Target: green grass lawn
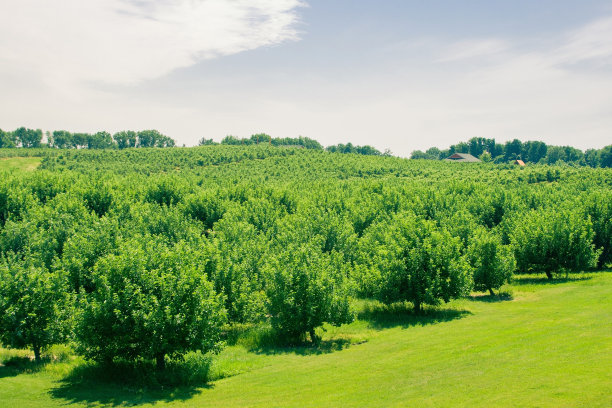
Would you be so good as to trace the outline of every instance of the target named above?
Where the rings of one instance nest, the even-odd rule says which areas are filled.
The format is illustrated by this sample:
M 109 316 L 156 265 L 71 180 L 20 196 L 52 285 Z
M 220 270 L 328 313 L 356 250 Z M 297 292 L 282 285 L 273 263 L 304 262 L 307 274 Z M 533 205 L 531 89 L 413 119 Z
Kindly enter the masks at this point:
M 43 158 L 40 157 L 13 157 L 9 158 L 0 158 L 0 171 L 5 170 L 28 171 L 32 171 L 36 169 L 40 164 Z
M 416 317 L 401 308 L 386 312 L 370 302 L 359 302 L 360 318 L 351 325 L 328 329 L 319 348 L 271 348 L 249 346 L 248 338 L 230 347 L 214 358 L 210 370 L 211 378 L 221 378 L 203 386 L 144 390 L 137 386 L 89 380 L 79 381 L 75 372 L 87 366 L 78 358 L 66 363 L 50 363 L 40 368 L 27 365 L 23 368 L 0 367 L 0 405 L 11 407 L 96 406 L 277 407 L 386 407 L 395 406 L 426 407 L 497 406 L 520 407 L 612 407 L 612 273 L 606 272 L 550 282 L 539 276 L 521 278 L 507 288 L 513 295 L 500 298 L 484 296 L 455 301 L 437 311 L 430 309 L 426 317 Z M 0 361 L 14 351 L 0 350 Z

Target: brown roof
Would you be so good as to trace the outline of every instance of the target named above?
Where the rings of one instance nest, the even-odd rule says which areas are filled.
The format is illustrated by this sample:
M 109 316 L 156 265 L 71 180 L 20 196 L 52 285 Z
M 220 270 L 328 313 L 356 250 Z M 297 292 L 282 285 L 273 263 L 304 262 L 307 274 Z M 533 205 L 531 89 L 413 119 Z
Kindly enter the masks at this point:
M 525 166 L 525 165 L 524 161 L 523 161 L 519 159 L 518 159 L 514 161 L 513 164 L 521 166 Z

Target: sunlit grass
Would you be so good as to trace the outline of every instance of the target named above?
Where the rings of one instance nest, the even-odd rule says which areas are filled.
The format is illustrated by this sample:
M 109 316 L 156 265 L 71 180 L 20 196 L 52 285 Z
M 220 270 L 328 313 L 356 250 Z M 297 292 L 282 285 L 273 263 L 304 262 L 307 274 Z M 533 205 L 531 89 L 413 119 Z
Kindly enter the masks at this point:
M 0 158 L 0 171 L 4 170 L 13 171 L 32 171 L 36 169 L 40 164 L 43 158 L 40 157 L 12 157 L 8 158 Z
M 200 374 L 178 386 L 176 380 L 156 385 L 147 382 L 147 365 L 111 372 L 111 378 L 104 378 L 104 372 L 79 358 L 69 356 L 66 349 L 54 351 L 63 358 L 51 358 L 48 351 L 46 363 L 36 369 L 30 361 L 20 360 L 21 367 L 0 367 L 0 399 L 4 406 L 114 406 L 271 407 L 458 406 L 611 407 L 612 358 L 612 272 L 563 276 L 551 282 L 542 275 L 519 276 L 494 297 L 478 293 L 437 308 L 428 308 L 423 315 L 414 315 L 408 303 L 386 307 L 374 301 L 362 300 L 356 303 L 358 318 L 355 322 L 339 327 L 326 326 L 319 332 L 323 340 L 316 348 L 307 344 L 290 347 L 273 343 L 267 327 L 244 327 L 228 334 L 228 346 L 216 356 L 187 356 L 186 371 L 177 366 L 176 375 Z M 0 361 L 30 357 L 28 352 L 0 349 Z M 139 382 L 128 376 L 145 378 Z

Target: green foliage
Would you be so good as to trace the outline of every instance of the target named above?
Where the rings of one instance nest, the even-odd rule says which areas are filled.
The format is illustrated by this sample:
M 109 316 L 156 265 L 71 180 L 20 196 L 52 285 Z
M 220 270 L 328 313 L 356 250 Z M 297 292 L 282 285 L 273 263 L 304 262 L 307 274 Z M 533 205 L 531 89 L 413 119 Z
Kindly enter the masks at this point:
M 420 219 L 409 213 L 401 213 L 389 221 L 378 225 L 366 239 L 371 241 L 367 245 L 375 248 L 371 263 L 374 270 L 374 276 L 371 281 L 372 291 L 378 299 L 387 304 L 404 301 L 412 302 L 416 312 L 420 312 L 423 304 L 436 305 L 466 295 L 472 288 L 472 270 L 461 254 L 461 241 L 444 229 L 437 228 L 433 222 Z
M 515 221 L 510 237 L 514 250 L 517 263 L 517 270 L 523 273 L 532 271 L 545 272 L 551 279 L 554 272 L 569 271 L 579 271 L 595 267 L 599 256 L 593 243 L 594 234 L 591 221 L 582 217 L 579 211 L 564 209 L 560 209 L 556 211 L 536 210 L 523 215 Z
M 14 136 L 12 132 L 6 132 L 1 129 L 0 130 L 0 148 L 14 148 L 16 144 L 15 143 Z
M 532 141 L 522 142 L 516 139 L 507 142 L 503 145 L 496 143 L 495 139 L 489 139 L 476 137 L 470 139 L 467 143 L 461 142 L 451 146 L 446 151 L 433 147 L 424 152 L 419 150 L 413 151 L 410 158 L 415 159 L 442 160 L 454 153 L 467 153 L 480 158 L 484 162 L 493 162 L 499 164 L 507 163 L 517 159 L 532 163 L 561 164 L 587 165 L 593 167 L 612 167 L 612 145 L 599 150 L 595 149 L 589 149 L 585 152 L 570 146 L 549 146 L 540 141 Z
M 50 272 L 41 267 L 34 266 L 29 262 L 3 259 L 0 264 L 0 342 L 6 346 L 18 348 L 31 348 L 34 352 L 37 361 L 41 360 L 41 351 L 52 345 L 64 341 L 69 327 L 71 302 L 66 290 L 65 279 L 58 273 Z
M 473 238 L 468 249 L 468 259 L 473 269 L 474 289 L 481 291 L 489 291 L 492 295 L 494 289 L 497 290 L 510 281 L 516 267 L 516 263 L 512 249 L 508 246 L 502 245 L 501 240 L 497 235 L 482 231 Z
M 271 255 L 266 267 L 270 281 L 268 289 L 269 311 L 273 328 L 285 339 L 290 342 L 298 342 L 304 340 L 305 334 L 309 334 L 312 342 L 319 342 L 314 330 L 325 322 L 335 325 L 351 322 L 353 317 L 349 307 L 349 298 L 343 283 L 344 278 L 335 268 L 334 262 L 330 258 L 311 246 L 304 245 L 287 248 L 278 254 Z
M 492 161 L 493 159 L 490 153 L 488 152 L 484 152 L 479 156 L 478 156 L 481 161 L 485 163 L 493 162 Z
M 149 202 L 156 203 L 160 205 L 170 206 L 178 203 L 182 199 L 183 193 L 181 186 L 177 181 L 170 178 L 165 178 L 150 186 L 147 190 L 145 199 Z
M 356 146 L 349 142 L 345 145 L 343 144 L 339 144 L 326 147 L 326 150 L 333 153 L 343 153 L 347 154 L 348 153 L 366 155 L 370 155 L 379 156 L 383 154 L 380 151 L 371 146 L 367 145 L 363 146 Z
M 406 160 L 394 157 L 331 153 L 315 148 L 276 146 L 281 141 L 260 133 L 245 140 L 245 146 L 221 145 L 182 149 L 1 149 L 0 158 L 15 158 L 23 154 L 43 162 L 34 172 L 0 170 L 0 256 L 64 278 L 66 296 L 81 296 L 80 306 L 101 322 L 103 298 L 118 311 L 115 329 L 105 332 L 109 338 L 116 334 L 119 343 L 92 337 L 85 349 L 97 359 L 153 359 L 160 347 L 141 343 L 136 354 L 124 346 L 137 337 L 153 339 L 152 329 L 161 300 L 171 296 L 163 287 L 179 277 L 197 275 L 210 295 L 226 310 L 228 325 L 276 326 L 276 334 L 293 343 L 321 333 L 321 322 L 339 323 L 347 319 L 347 296 L 375 297 L 386 302 L 412 302 L 419 309 L 426 304 L 437 305 L 466 293 L 474 283 L 479 290 L 496 289 L 507 280 L 512 263 L 508 244 L 525 270 L 566 270 L 592 266 L 599 253 L 599 267 L 605 267 L 610 255 L 610 192 L 611 169 L 539 165 L 520 168 L 511 165 L 459 166 L 447 162 Z M 455 148 L 493 152 L 501 146 L 480 138 Z M 138 143 L 138 134 L 125 133 L 125 146 Z M 87 134 L 70 134 L 74 143 L 88 143 Z M 427 155 L 446 158 L 449 152 L 429 148 Z M 188 260 L 166 260 L 183 253 Z M 138 333 L 128 333 L 138 318 Z M 94 349 L 103 343 L 110 343 L 109 349 Z M 168 278 L 161 271 L 174 270 Z
M 110 189 L 103 184 L 95 184 L 90 187 L 84 192 L 83 197 L 86 207 L 100 217 L 104 216 L 109 210 L 113 201 L 113 197 Z
M 604 190 L 589 195 L 585 203 L 586 213 L 590 218 L 593 226 L 593 244 L 601 253 L 598 262 L 599 268 L 603 267 L 607 264 L 612 263 L 612 192 L 609 190 Z
M 185 199 L 184 208 L 184 212 L 192 218 L 201 222 L 206 230 L 212 229 L 214 224 L 222 218 L 226 210 L 223 202 L 218 196 L 213 193 L 203 192 L 204 193 L 194 194 Z
M 25 148 L 35 148 L 40 146 L 42 138 L 42 131 L 39 129 L 36 130 L 32 129 L 28 129 L 24 127 L 20 127 L 13 132 L 13 136 L 18 144 Z
M 166 355 L 175 360 L 190 351 L 198 350 L 205 352 L 216 349 L 219 343 L 221 326 L 226 321 L 220 298 L 213 291 L 198 263 L 198 255 L 182 243 L 169 247 L 141 237 L 140 242 L 130 241 L 121 242 L 117 253 L 108 255 L 98 260 L 94 269 L 94 289 L 92 293 L 82 297 L 76 329 L 76 337 L 79 351 L 89 358 L 100 361 L 111 361 L 116 358 L 135 360 L 139 358 L 156 360 L 158 368 L 164 368 Z

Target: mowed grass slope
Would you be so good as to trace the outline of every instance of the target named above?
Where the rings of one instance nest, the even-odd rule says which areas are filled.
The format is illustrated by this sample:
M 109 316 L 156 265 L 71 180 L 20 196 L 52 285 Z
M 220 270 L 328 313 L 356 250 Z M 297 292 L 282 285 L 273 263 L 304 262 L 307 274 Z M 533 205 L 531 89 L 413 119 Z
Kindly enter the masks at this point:
M 13 171 L 32 171 L 36 169 L 40 164 L 43 158 L 40 157 L 12 157 L 8 158 L 0 158 L 0 171 L 4 170 Z
M 211 382 L 207 387 L 144 391 L 133 387 L 109 384 L 68 382 L 63 380 L 75 364 L 51 363 L 36 373 L 16 373 L 0 366 L 0 401 L 2 406 L 75 406 L 122 405 L 206 407 L 368 407 L 392 406 L 437 407 L 451 406 L 612 407 L 612 272 L 587 275 L 587 279 L 561 279 L 551 283 L 540 277 L 519 278 L 509 289 L 513 292 L 514 300 L 500 300 L 488 296 L 456 301 L 437 312 L 430 309 L 428 317 L 416 318 L 408 313 L 364 312 L 358 321 L 338 329 L 331 327 L 323 337 L 333 344 L 343 339 L 364 340 L 334 352 L 309 352 L 303 349 L 264 349 L 248 351 L 238 346 L 229 347 L 212 365 L 219 370 L 231 367 L 242 374 Z

